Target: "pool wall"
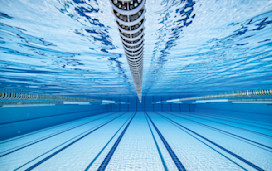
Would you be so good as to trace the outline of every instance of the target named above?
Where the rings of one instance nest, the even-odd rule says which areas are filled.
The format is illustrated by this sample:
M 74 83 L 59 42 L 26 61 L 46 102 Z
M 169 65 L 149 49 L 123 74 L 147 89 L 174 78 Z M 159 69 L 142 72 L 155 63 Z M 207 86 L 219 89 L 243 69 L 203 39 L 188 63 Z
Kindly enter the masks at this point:
M 242 119 L 263 122 L 272 123 L 272 104 L 256 103 L 234 103 L 230 102 L 216 103 L 194 103 L 196 104 L 188 103 L 160 103 L 160 101 L 164 101 L 170 99 L 179 98 L 177 97 L 172 97 L 150 96 L 148 97 L 143 97 L 142 103 L 139 102 L 137 98 L 120 98 L 115 101 L 120 102 L 127 103 L 125 104 L 113 104 L 109 105 L 109 110 L 107 111 L 118 112 L 144 111 L 151 112 L 191 112 L 196 113 L 199 115 L 203 115 L 214 114 L 214 113 L 218 114 L 218 110 L 221 115 L 236 118 L 238 117 Z
M 137 97 L 130 97 L 132 98 L 125 97 L 115 98 L 111 99 L 114 100 L 118 103 L 116 104 L 111 104 L 110 107 L 110 111 L 117 112 L 121 112 L 140 111 L 155 111 L 184 112 L 189 112 L 194 109 L 193 108 L 194 104 L 190 104 L 164 103 L 160 103 L 160 101 L 164 101 L 169 99 L 178 98 L 180 97 L 166 96 L 143 96 L 141 104 L 139 101 Z M 121 102 L 125 103 L 126 104 L 122 104 Z
M 67 122 L 81 118 L 98 114 L 102 113 L 107 111 L 107 105 L 57 105 L 55 106 L 50 106 L 28 107 L 8 107 L 0 108 L 0 140 L 2 140 L 34 131 L 66 122 Z
M 212 115 L 215 113 L 219 113 L 217 112 L 220 111 L 220 114 L 226 116 L 235 118 L 239 117 L 241 119 L 254 121 L 261 122 L 272 123 L 272 104 L 252 103 L 205 103 L 199 104 L 194 105 L 194 110 L 197 114 L 201 115 L 201 114 L 205 115 L 208 113 Z

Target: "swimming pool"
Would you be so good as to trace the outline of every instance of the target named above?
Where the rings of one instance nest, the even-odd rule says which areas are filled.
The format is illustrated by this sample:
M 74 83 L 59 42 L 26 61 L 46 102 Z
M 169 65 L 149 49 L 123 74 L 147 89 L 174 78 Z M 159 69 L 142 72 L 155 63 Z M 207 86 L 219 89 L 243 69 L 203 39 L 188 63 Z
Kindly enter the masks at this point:
M 139 33 L 132 31 L 133 35 L 128 35 L 121 30 L 131 26 L 123 27 L 120 15 L 108 0 L 46 0 L 42 1 L 28 0 L 0 0 L 0 170 L 272 170 L 272 139 L 272 86 L 272 3 L 268 0 L 230 1 L 202 0 L 198 1 L 190 0 L 162 0 L 132 1 L 135 9 L 138 3 L 145 2 L 144 8 L 139 15 L 143 19 L 133 26 Z M 126 36 L 134 40 L 130 45 L 126 44 Z M 130 60 L 138 61 L 135 69 Z M 114 4 L 127 4 L 117 0 Z M 139 42 L 134 37 L 142 36 Z

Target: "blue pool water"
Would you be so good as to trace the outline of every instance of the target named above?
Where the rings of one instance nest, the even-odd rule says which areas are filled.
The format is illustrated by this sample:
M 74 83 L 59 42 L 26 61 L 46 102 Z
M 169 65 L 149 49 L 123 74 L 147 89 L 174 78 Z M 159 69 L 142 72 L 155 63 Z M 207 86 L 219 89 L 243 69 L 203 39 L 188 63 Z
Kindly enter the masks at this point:
M 142 86 L 142 102 L 138 99 L 133 80 L 109 0 L 0 0 L 0 171 L 15 170 L 72 170 L 191 170 L 272 170 L 272 12 L 272 0 L 238 0 L 234 1 L 224 0 L 147 0 L 145 6 L 143 75 Z

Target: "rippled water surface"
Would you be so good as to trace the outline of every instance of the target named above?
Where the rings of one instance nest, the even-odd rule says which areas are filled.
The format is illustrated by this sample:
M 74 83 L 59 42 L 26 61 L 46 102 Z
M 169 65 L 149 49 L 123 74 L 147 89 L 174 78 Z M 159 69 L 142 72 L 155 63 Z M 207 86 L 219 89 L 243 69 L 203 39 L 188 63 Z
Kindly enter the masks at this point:
M 270 88 L 272 81 L 272 1 L 268 0 L 201 0 L 197 1 L 147 0 L 146 4 L 145 43 L 143 80 L 143 95 L 178 95 L 191 96 L 208 94 L 212 92 L 220 93 L 235 90 L 260 89 Z M 105 0 L 94 1 L 76 0 L 45 0 L 41 1 L 31 0 L 0 0 L 0 88 L 20 89 L 30 91 L 39 91 L 43 93 L 62 95 L 91 96 L 137 95 L 125 56 L 109 1 Z

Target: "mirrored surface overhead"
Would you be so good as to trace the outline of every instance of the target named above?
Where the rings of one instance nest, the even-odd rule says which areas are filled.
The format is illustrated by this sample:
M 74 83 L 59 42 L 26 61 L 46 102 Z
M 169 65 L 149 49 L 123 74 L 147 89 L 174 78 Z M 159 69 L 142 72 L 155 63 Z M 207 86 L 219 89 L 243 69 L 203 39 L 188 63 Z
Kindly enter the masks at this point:
M 142 96 L 162 95 L 170 95 L 190 96 L 229 92 L 235 90 L 264 89 L 272 87 L 272 40 L 272 3 L 268 0 L 227 1 L 205 0 L 196 1 L 190 0 L 186 1 L 148 0 L 145 5 L 146 10 L 143 80 Z M 57 95 L 96 97 L 131 96 L 136 96 L 136 91 L 123 48 L 114 16 L 111 10 L 111 3 L 107 0 L 94 1 L 76 0 L 46 0 L 42 1 L 28 0 L 0 0 L 0 88 L 17 89 L 33 92 L 38 91 L 42 93 Z

